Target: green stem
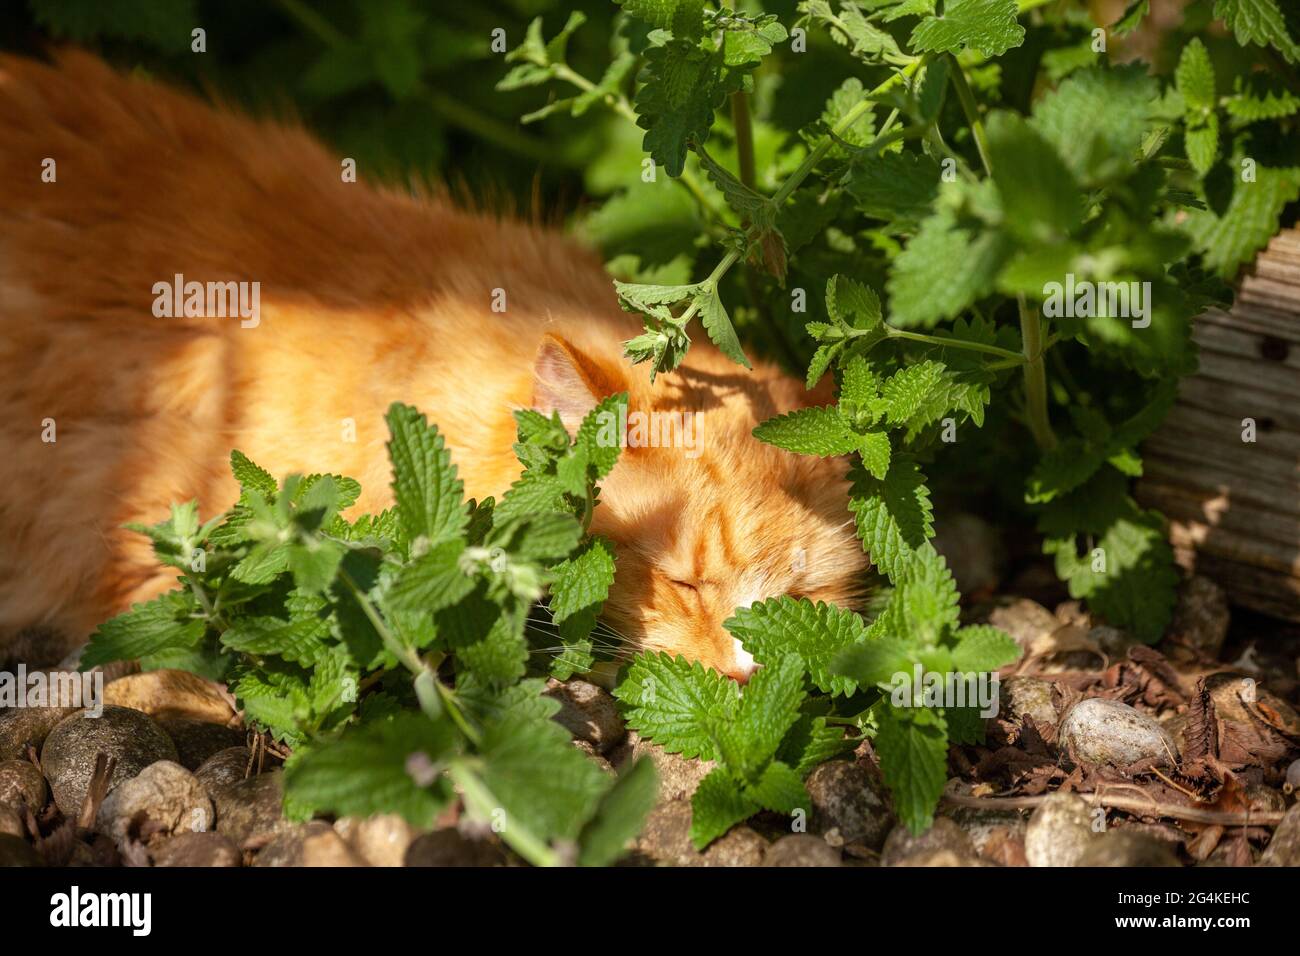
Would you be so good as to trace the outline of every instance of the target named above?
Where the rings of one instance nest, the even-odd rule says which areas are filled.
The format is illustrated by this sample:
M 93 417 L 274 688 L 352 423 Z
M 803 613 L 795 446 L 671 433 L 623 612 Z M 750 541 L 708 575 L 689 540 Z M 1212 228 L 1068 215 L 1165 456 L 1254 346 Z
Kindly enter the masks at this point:
M 737 153 L 738 175 L 741 182 L 751 189 L 755 188 L 756 170 L 752 123 L 747 93 L 742 90 L 731 93 L 730 101 Z
M 926 343 L 943 347 L 970 350 L 998 356 L 1017 365 L 1022 363 L 1027 359 L 1019 353 L 1006 349 L 982 343 L 909 332 L 885 325 L 888 337 Z
M 985 129 L 973 94 L 962 69 L 955 56 L 950 56 L 952 68 L 950 72 L 952 82 L 973 134 L 981 161 L 986 171 L 991 174 L 991 166 Z
M 884 81 L 850 109 L 832 131 L 835 136 L 840 136 L 860 120 L 874 105 L 872 97 L 884 92 L 919 69 L 923 61 L 918 59 Z M 834 141 L 832 137 L 828 137 L 817 146 L 783 184 L 771 200 L 779 208 L 812 171 L 829 150 Z M 701 285 L 717 283 L 741 257 L 741 252 L 731 250 L 719 263 L 710 275 Z M 868 148 L 876 148 L 907 134 L 908 130 L 899 130 L 883 138 L 877 138 Z M 697 298 L 677 320 L 683 326 L 695 315 L 699 307 Z
M 478 815 L 490 819 L 496 810 L 506 810 L 490 790 L 468 765 L 461 761 L 454 761 L 448 769 L 448 776 L 458 788 L 467 806 Z M 504 841 L 522 857 L 534 866 L 554 867 L 562 865 L 560 857 L 548 844 L 514 819 L 508 818 L 501 834 Z
M 1047 405 L 1046 373 L 1043 358 L 1044 348 L 1041 319 L 1037 312 L 1029 308 L 1024 293 L 1017 296 L 1022 344 L 1026 424 L 1040 450 L 1049 451 L 1058 444 L 1051 426 Z M 978 151 L 986 173 L 991 175 L 991 166 L 984 128 L 974 98 L 961 67 L 956 58 L 952 57 L 951 77 L 963 109 L 976 141 Z
M 1047 406 L 1047 393 L 1040 317 L 1037 312 L 1028 307 L 1025 297 L 1022 293 L 1018 299 L 1021 332 L 1025 362 L 1024 377 L 1026 423 L 1036 443 L 1042 451 L 1048 451 L 1057 446 L 1057 440 L 1050 423 Z

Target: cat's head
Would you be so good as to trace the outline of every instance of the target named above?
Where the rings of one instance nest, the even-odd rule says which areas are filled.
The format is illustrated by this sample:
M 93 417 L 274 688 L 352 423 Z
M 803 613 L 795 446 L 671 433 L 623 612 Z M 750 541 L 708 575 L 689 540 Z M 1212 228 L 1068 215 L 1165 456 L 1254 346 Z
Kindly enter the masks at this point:
M 852 607 L 861 601 L 866 560 L 848 509 L 847 461 L 799 456 L 757 441 L 752 428 L 776 414 L 832 401 L 828 385 L 810 394 L 800 382 L 763 363 L 748 372 L 705 344 L 694 345 L 678 371 L 658 376 L 653 386 L 644 367 L 632 368 L 623 357 L 548 334 L 540 349 L 535 368 L 534 405 L 543 411 L 558 410 L 571 431 L 601 398 L 624 390 L 630 393 L 624 447 L 614 470 L 604 479 L 591 530 L 614 542 L 617 576 L 601 618 L 635 650 L 658 650 L 685 656 L 744 682 L 753 673 L 755 662 L 722 626 L 736 608 L 785 594 Z

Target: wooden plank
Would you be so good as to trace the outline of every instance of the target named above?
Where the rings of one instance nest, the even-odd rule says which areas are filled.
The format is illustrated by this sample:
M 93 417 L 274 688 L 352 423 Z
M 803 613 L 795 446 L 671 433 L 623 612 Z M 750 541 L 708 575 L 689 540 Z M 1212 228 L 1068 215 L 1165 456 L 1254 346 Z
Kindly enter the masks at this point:
M 1253 361 L 1265 362 L 1287 368 L 1293 372 L 1300 371 L 1300 341 L 1293 343 L 1286 342 L 1274 336 L 1266 338 L 1235 325 L 1229 326 L 1198 322 L 1194 338 L 1203 354 L 1208 351 L 1228 357 L 1244 358 Z M 1300 393 L 1300 384 L 1296 389 Z
M 1138 501 L 1162 511 L 1170 519 L 1170 540 L 1180 565 L 1209 576 L 1226 589 L 1233 603 L 1300 623 L 1300 230 L 1286 230 L 1271 240 L 1241 282 L 1231 311 L 1211 309 L 1197 319 L 1192 332 L 1199 350 L 1199 371 L 1180 383 L 1178 401 L 1160 428 L 1143 443 L 1144 475 L 1134 490 Z M 1258 427 L 1256 443 L 1241 442 L 1243 418 L 1254 418 Z
M 1251 387 L 1249 383 L 1229 383 L 1213 381 L 1195 375 L 1184 378 L 1179 384 L 1179 404 L 1206 411 L 1219 413 L 1235 423 L 1237 436 L 1241 432 L 1241 416 L 1232 416 L 1229 410 L 1270 407 L 1269 418 L 1273 419 L 1278 428 L 1300 434 L 1300 401 L 1293 403 L 1279 403 L 1274 396 Z
M 1194 521 L 1215 529 L 1222 535 L 1236 535 L 1248 540 L 1256 539 L 1274 543 L 1290 549 L 1300 537 L 1300 514 L 1266 514 L 1251 502 L 1243 502 L 1226 493 L 1208 494 L 1170 483 L 1166 480 L 1153 479 L 1143 484 L 1141 503 L 1156 507 L 1170 519 Z

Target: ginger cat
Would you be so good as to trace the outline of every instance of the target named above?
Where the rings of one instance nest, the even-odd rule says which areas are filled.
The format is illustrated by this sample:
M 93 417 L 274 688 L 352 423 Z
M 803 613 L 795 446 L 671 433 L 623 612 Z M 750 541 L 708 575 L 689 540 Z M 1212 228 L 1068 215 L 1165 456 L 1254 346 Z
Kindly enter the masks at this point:
M 847 514 L 844 462 L 796 457 L 752 438 L 757 422 L 814 401 L 799 382 L 762 363 L 748 373 L 699 340 L 680 369 L 655 381 L 621 356 L 621 343 L 640 329 L 617 305 L 609 279 L 593 255 L 554 231 L 459 210 L 445 201 L 413 196 L 342 177 L 340 161 L 300 128 L 245 118 L 148 81 L 123 77 L 92 56 L 69 51 L 54 64 L 0 57 L 0 563 L 0 660 L 12 652 L 20 629 L 51 627 L 74 649 L 105 619 L 174 586 L 176 573 L 158 567 L 144 538 L 120 528 L 127 521 L 160 521 L 171 502 L 197 498 L 205 519 L 229 507 L 238 496 L 227 458 L 236 447 L 276 475 L 325 471 L 355 476 L 365 489 L 355 511 L 376 511 L 391 503 L 383 412 L 394 399 L 415 404 L 443 431 L 470 497 L 500 496 L 521 471 L 512 451 L 515 408 L 557 409 L 571 426 L 603 396 L 628 389 L 631 411 L 699 411 L 699 449 L 628 447 L 604 484 L 592 528 L 616 544 L 617 579 L 603 616 L 632 646 L 680 653 L 744 681 L 755 664 L 721 626 L 736 607 L 786 592 L 846 604 L 856 599 L 866 561 Z M 157 316 L 155 285 L 171 286 L 177 274 L 186 281 L 260 283 L 253 310 L 231 317 Z M 504 290 L 505 312 L 493 311 L 494 290 Z

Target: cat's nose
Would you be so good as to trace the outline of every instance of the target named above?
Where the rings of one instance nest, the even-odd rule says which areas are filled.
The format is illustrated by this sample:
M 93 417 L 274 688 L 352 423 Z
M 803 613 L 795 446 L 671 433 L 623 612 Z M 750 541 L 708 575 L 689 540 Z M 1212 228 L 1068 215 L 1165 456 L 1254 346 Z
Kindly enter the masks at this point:
M 739 640 L 733 638 L 733 663 L 726 673 L 740 684 L 745 684 L 759 667 L 752 655 L 743 646 Z

